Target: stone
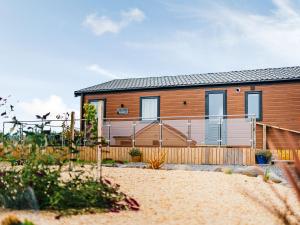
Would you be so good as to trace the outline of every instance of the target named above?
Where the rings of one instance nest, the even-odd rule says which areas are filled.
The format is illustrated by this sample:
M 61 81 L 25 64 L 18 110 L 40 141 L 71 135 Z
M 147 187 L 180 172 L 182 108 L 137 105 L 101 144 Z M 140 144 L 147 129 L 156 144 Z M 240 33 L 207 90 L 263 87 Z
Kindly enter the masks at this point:
M 272 182 L 277 183 L 282 183 L 283 181 L 283 179 L 279 177 L 279 176 L 274 173 L 270 172 L 269 174 L 269 178 Z
M 218 167 L 213 170 L 215 172 L 223 172 L 223 168 L 222 167 Z
M 256 166 L 247 166 L 249 167 L 234 170 L 234 173 L 236 173 L 252 177 L 257 177 L 258 175 L 262 175 L 263 177 L 264 173 L 264 172 L 260 167 Z

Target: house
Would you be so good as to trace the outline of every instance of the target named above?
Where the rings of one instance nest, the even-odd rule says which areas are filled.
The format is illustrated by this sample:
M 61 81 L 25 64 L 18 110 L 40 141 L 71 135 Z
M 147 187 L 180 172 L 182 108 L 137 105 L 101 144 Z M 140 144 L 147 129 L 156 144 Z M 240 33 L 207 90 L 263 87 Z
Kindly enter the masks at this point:
M 152 137 L 148 145 L 157 146 L 160 141 L 164 143 L 173 143 L 178 136 L 178 146 L 182 145 L 181 140 L 186 140 L 190 146 L 218 144 L 218 137 L 222 136 L 222 143 L 228 145 L 234 140 L 241 145 L 250 140 L 255 141 L 255 147 L 259 149 L 266 148 L 274 149 L 291 148 L 300 148 L 300 66 L 294 67 L 272 68 L 200 74 L 122 79 L 117 79 L 76 91 L 75 96 L 81 96 L 81 118 L 84 103 L 89 102 L 96 105 L 100 102 L 103 107 L 103 118 L 114 118 L 118 124 L 119 128 L 110 139 L 115 144 L 129 145 L 134 136 L 136 143 L 148 137 Z M 135 133 L 131 134 L 132 120 L 136 120 L 135 125 Z M 249 120 L 255 117 L 255 126 L 249 126 Z M 191 118 L 184 121 L 187 126 L 183 125 L 182 117 Z M 163 138 L 158 136 L 168 133 L 168 137 Z M 164 119 L 164 124 L 158 123 L 159 119 Z M 151 131 L 155 130 L 156 134 L 151 136 Z M 224 122 L 218 122 L 218 118 L 222 118 Z M 164 127 L 159 131 L 160 124 Z M 200 119 L 191 120 L 196 117 Z M 233 115 L 235 119 L 230 119 Z M 254 134 L 249 133 L 254 130 Z

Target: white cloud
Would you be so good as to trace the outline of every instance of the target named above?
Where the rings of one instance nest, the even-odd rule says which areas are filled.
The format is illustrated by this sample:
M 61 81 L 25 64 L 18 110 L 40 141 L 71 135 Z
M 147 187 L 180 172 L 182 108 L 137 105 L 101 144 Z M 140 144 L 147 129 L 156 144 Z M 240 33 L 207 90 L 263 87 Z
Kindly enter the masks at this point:
M 190 30 L 179 30 L 171 35 L 157 37 L 151 40 L 143 42 L 127 42 L 126 45 L 136 50 L 148 51 L 154 60 L 158 60 L 165 65 L 170 66 L 182 67 L 182 72 L 197 71 L 209 71 L 266 67 L 273 67 L 295 65 L 299 64 L 300 50 L 300 11 L 291 1 L 285 0 L 273 0 L 274 10 L 264 15 L 239 9 L 209 1 L 205 4 L 189 6 L 187 4 L 181 5 L 170 3 L 167 5 L 168 9 L 183 19 L 192 20 L 197 24 L 202 24 L 197 28 Z
M 49 112 L 50 112 L 50 115 L 48 119 L 55 119 L 56 115 L 61 114 L 68 112 L 75 111 L 75 115 L 77 119 L 79 116 L 79 112 L 76 110 L 70 108 L 63 102 L 62 98 L 56 95 L 51 95 L 50 97 L 46 99 L 42 99 L 36 98 L 29 101 L 20 102 L 18 106 L 18 111 L 23 113 L 23 114 L 16 117 L 20 120 L 29 119 L 35 119 L 35 115 L 43 115 Z
M 95 35 L 100 36 L 106 33 L 119 33 L 123 28 L 127 27 L 130 23 L 135 22 L 142 22 L 145 18 L 144 12 L 137 8 L 135 8 L 127 11 L 121 12 L 121 19 L 118 21 L 114 21 L 111 19 L 105 16 L 97 16 L 97 14 L 91 14 L 87 16 L 83 23 L 83 25 L 87 27 L 92 30 L 92 31 Z
M 87 70 L 98 73 L 99 74 L 111 79 L 119 79 L 120 77 L 103 68 L 97 64 L 91 64 L 93 65 L 89 65 L 87 68 Z
M 141 22 L 145 19 L 145 15 L 144 15 L 143 11 L 137 8 L 135 8 L 128 11 L 125 11 L 121 13 L 123 17 L 123 21 L 120 22 L 126 23 L 125 24 L 133 21 L 137 22 Z

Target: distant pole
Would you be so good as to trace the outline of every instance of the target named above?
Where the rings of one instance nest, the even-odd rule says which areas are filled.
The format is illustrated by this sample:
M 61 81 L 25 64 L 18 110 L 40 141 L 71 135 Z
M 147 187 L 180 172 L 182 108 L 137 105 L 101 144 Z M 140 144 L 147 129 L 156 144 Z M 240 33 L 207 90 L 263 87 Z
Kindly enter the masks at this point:
M 97 128 L 98 132 L 97 139 L 98 137 L 97 155 L 97 177 L 99 182 L 101 181 L 102 173 L 102 146 L 101 139 L 102 135 L 103 119 L 103 101 L 99 101 L 98 104 L 98 130 Z

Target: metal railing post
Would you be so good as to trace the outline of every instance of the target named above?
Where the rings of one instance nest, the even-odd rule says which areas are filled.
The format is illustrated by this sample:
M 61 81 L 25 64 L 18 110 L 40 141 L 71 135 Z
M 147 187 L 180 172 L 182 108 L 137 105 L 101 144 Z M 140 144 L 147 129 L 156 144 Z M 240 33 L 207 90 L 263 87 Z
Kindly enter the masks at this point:
M 219 148 L 222 144 L 222 119 L 223 118 L 219 117 L 219 128 L 218 126 L 219 133 L 218 131 L 219 135 L 218 140 L 219 138 L 218 143 Z
M 187 140 L 188 144 L 188 148 L 190 148 L 190 144 L 192 140 L 191 135 L 191 120 L 188 120 L 187 124 L 188 128 L 188 135 Z
M 111 121 L 109 121 L 107 127 L 108 125 L 108 141 L 107 139 L 108 143 L 108 149 L 110 147 L 111 133 Z
M 134 149 L 135 145 L 135 140 L 136 126 L 136 121 L 133 121 L 132 128 L 132 146 Z
M 161 119 L 159 122 L 159 145 L 160 149 L 161 149 L 163 142 L 163 124 Z

